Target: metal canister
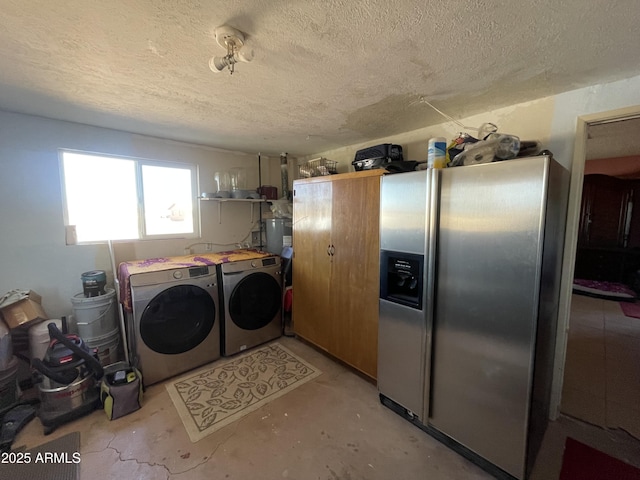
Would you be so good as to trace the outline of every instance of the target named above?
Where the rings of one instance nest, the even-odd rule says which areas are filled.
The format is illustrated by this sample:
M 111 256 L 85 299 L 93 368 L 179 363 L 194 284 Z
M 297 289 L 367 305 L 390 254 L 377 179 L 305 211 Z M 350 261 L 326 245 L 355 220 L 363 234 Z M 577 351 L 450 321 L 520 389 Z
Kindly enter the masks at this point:
M 106 276 L 105 271 L 99 270 L 95 270 L 87 272 L 81 274 L 81 278 L 83 286 L 83 292 L 86 297 L 93 297 L 105 294 Z

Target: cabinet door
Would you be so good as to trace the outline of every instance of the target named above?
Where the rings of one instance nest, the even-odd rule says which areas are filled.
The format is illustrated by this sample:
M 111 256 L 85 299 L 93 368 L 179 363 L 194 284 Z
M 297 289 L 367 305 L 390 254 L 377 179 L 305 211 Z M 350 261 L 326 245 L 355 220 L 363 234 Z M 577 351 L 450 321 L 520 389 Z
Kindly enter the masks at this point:
M 295 334 L 326 350 L 332 350 L 332 343 L 330 306 L 332 300 L 329 293 L 331 266 L 329 253 L 332 204 L 332 182 L 322 182 L 298 184 L 294 185 L 293 244 L 294 254 L 292 272 L 292 280 L 294 289 L 293 300 L 293 322 Z
M 332 280 L 331 285 L 332 315 L 334 326 L 335 355 L 342 360 L 371 377 L 376 379 L 377 363 L 379 273 L 379 212 L 380 176 L 333 181 L 333 203 L 331 243 L 334 247 L 332 259 Z
M 589 175 L 584 178 L 583 198 L 582 202 L 580 240 L 581 245 L 604 247 L 625 247 L 625 238 L 627 227 L 631 190 L 629 183 L 619 179 L 602 175 Z

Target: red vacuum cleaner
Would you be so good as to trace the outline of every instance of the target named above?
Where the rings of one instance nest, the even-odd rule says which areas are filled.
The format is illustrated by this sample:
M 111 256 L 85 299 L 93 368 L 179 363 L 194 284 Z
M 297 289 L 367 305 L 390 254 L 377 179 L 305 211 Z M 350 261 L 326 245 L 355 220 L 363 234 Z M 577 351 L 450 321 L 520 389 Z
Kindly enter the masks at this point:
M 32 365 L 41 375 L 38 385 L 40 404 L 38 415 L 44 428 L 45 436 L 63 424 L 87 414 L 100 407 L 99 382 L 103 376 L 104 372 L 97 355 L 97 350 L 90 348 L 79 335 L 62 333 L 53 322 L 48 324 L 49 335 L 51 339 L 43 360 L 36 358 L 32 359 Z

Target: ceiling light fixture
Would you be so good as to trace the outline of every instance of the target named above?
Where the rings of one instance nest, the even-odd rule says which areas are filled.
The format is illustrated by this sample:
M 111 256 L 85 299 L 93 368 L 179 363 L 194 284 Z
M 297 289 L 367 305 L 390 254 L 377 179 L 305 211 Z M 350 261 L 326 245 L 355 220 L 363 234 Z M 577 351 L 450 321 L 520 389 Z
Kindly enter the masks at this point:
M 245 34 L 236 29 L 226 25 L 224 25 L 216 28 L 214 33 L 216 41 L 221 47 L 225 48 L 227 52 L 225 56 L 215 56 L 210 59 L 209 64 L 210 69 L 214 72 L 220 72 L 228 67 L 230 74 L 234 73 L 234 67 L 237 62 L 249 62 L 253 60 L 254 54 L 253 49 L 245 43 Z

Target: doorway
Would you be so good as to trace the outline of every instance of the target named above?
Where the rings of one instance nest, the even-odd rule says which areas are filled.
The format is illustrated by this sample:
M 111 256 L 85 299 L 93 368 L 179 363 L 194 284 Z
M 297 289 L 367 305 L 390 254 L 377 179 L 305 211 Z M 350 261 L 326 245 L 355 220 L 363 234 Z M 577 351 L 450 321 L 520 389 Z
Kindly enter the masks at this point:
M 640 118 L 636 115 L 623 115 L 612 118 L 591 118 L 585 120 L 582 153 L 580 196 L 576 208 L 576 239 L 566 246 L 573 249 L 574 279 L 568 315 L 568 329 L 560 412 L 598 426 L 608 428 L 620 428 L 640 439 L 640 358 L 640 319 L 623 310 L 623 305 L 640 304 L 640 280 L 636 274 L 640 267 L 640 173 L 633 174 L 614 168 L 624 163 L 640 172 Z M 576 139 L 576 156 L 580 148 Z M 579 160 L 575 157 L 573 169 Z

